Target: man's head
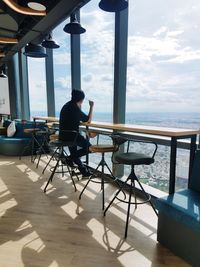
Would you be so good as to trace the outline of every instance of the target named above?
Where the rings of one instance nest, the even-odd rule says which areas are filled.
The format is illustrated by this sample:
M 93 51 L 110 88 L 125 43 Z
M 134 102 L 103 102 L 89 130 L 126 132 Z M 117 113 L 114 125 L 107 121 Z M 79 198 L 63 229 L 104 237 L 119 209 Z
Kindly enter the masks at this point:
M 85 97 L 85 95 L 83 91 L 81 90 L 79 90 L 73 89 L 72 92 L 71 100 L 76 103 L 81 105 Z

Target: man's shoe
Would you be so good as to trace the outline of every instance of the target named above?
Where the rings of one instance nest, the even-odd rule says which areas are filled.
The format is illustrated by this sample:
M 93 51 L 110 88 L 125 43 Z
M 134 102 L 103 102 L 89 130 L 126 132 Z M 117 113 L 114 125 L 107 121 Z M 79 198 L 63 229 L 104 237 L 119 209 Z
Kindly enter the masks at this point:
M 79 169 L 79 170 L 82 175 L 82 178 L 87 178 L 91 176 L 92 174 L 86 167 L 82 166 L 77 168 Z
M 82 179 L 87 178 L 88 178 L 93 174 L 88 170 L 84 173 L 82 173 Z
M 62 164 L 67 165 L 72 168 L 74 168 L 75 167 L 73 161 L 68 157 L 63 157 L 61 160 Z

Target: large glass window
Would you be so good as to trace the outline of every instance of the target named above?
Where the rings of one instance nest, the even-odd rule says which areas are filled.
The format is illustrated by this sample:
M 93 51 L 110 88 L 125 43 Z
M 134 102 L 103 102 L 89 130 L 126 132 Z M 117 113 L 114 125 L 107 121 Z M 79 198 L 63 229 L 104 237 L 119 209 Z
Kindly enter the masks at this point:
M 172 127 L 193 128 L 199 128 L 200 114 L 200 108 L 199 104 L 200 96 L 200 92 L 199 88 L 200 78 L 199 68 L 200 62 L 200 51 L 199 47 L 200 37 L 199 33 L 200 21 L 199 13 L 200 11 L 200 4 L 198 0 L 178 1 L 170 0 L 166 1 L 154 0 L 136 0 L 134 1 L 129 1 L 129 29 L 128 52 L 127 86 L 126 115 L 126 122 L 129 123 Z M 163 190 L 167 191 L 169 172 L 169 148 L 163 146 L 159 146 L 153 172 L 147 183 Z M 178 154 L 176 185 L 178 189 L 187 186 L 188 167 L 188 154 L 186 150 L 179 149 Z
M 47 116 L 47 103 L 46 86 L 46 82 L 45 63 L 45 59 L 43 58 L 39 59 L 33 58 L 28 57 L 28 78 L 29 88 L 30 108 L 30 114 L 31 118 L 34 116 Z
M 88 99 L 95 101 L 94 112 L 94 120 L 105 121 L 112 121 L 113 97 L 113 88 L 114 48 L 114 14 L 112 13 L 105 12 L 98 8 L 99 0 L 95 0 L 89 2 L 86 6 L 81 9 L 81 23 L 87 32 L 81 35 L 81 78 L 82 89 L 86 94 L 86 99 L 84 102 L 83 109 L 88 110 Z
M 60 111 L 62 106 L 70 99 L 71 95 L 71 62 L 70 41 L 70 34 L 65 33 L 63 30 L 65 24 L 69 23 L 69 19 L 64 22 L 54 29 L 53 33 L 53 37 L 55 40 L 60 46 L 60 48 L 56 49 L 55 48 L 53 52 L 54 68 L 54 76 L 55 96 L 55 100 L 56 116 L 59 116 Z
M 200 96 L 199 84 L 200 80 L 199 70 L 200 60 L 200 51 L 199 46 L 200 38 L 199 34 L 200 20 L 199 14 L 200 10 L 200 4 L 198 0 L 180 1 L 169 0 L 165 2 L 157 0 L 137 0 L 135 1 L 129 1 L 129 37 L 128 56 L 127 87 L 127 112 L 126 121 L 131 123 L 158 124 L 162 124 L 168 126 L 175 126 L 195 128 L 199 127 L 199 117 L 200 108 L 199 104 Z

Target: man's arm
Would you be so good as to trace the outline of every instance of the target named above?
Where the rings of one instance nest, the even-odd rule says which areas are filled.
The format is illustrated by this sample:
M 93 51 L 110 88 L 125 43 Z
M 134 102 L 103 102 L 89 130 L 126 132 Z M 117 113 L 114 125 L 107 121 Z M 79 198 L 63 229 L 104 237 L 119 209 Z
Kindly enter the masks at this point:
M 92 120 L 93 110 L 94 102 L 90 100 L 89 101 L 89 106 L 90 106 L 88 114 L 88 119 L 87 123 L 90 123 Z

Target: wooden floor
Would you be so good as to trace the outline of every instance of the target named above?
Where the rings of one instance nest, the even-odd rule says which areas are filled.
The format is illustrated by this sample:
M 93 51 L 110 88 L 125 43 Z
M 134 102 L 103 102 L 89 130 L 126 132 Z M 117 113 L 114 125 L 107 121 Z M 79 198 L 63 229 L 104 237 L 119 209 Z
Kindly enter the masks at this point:
M 50 172 L 46 171 L 44 175 L 41 175 L 46 159 L 44 156 L 38 169 L 36 169 L 36 164 L 30 163 L 30 157 L 23 157 L 21 161 L 15 157 L 4 157 L 0 156 L 0 267 L 16 267 L 23 266 L 30 267 L 34 266 L 49 267 L 65 267 L 70 266 L 79 267 L 122 267 L 120 266 L 133 267 L 151 266 L 153 267 L 164 266 L 183 267 L 190 266 L 181 259 L 175 256 L 168 250 L 156 242 L 156 231 L 157 219 L 152 209 L 147 205 L 141 205 L 134 213 L 130 222 L 128 236 L 126 240 L 123 239 L 124 234 L 126 207 L 124 203 L 115 203 L 110 209 L 105 217 L 103 217 L 101 206 L 101 192 L 98 184 L 91 183 L 79 202 L 78 198 L 79 193 L 86 181 L 82 180 L 76 181 L 78 191 L 75 193 L 71 181 L 67 175 L 63 178 L 56 175 L 46 194 L 43 193 L 43 189 Z M 106 186 L 106 199 L 108 200 L 115 188 L 108 183 Z

